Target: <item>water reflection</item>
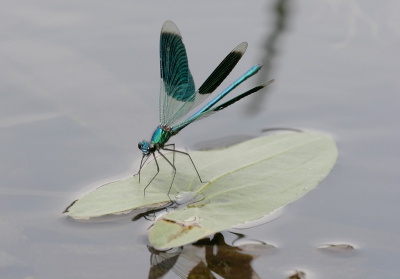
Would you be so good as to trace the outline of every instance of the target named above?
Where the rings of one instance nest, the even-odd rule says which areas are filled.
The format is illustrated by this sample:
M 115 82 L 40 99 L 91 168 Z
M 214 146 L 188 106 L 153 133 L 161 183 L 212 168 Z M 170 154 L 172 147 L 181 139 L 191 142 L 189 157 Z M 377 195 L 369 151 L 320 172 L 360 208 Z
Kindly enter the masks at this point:
M 260 255 L 260 249 L 249 250 L 245 248 L 232 246 L 228 245 L 225 241 L 223 234 L 217 233 L 210 239 L 208 238 L 200 240 L 193 244 L 182 247 L 172 249 L 165 251 L 160 251 L 148 246 L 148 249 L 151 254 L 150 260 L 151 266 L 148 278 L 152 279 L 161 278 L 171 269 L 179 278 L 217 278 L 215 275 L 225 278 L 261 278 L 252 268 L 251 262 Z M 271 249 L 271 245 L 265 245 L 267 250 Z M 238 235 L 240 239 L 244 235 Z M 258 253 L 253 252 L 258 250 Z
M 286 0 L 277 0 L 273 5 L 273 10 L 275 17 L 275 24 L 272 31 L 266 36 L 265 42 L 263 46 L 264 50 L 264 56 L 260 60 L 263 64 L 263 71 L 259 74 L 258 79 L 258 83 L 271 79 L 271 74 L 274 68 L 274 63 L 278 52 L 280 40 L 287 28 L 290 12 L 291 5 L 293 5 L 294 1 Z M 251 101 L 246 109 L 246 114 L 251 115 L 255 115 L 260 111 L 263 99 L 266 94 L 255 94 L 251 99 Z M 271 89 L 267 87 L 264 89 L 266 93 Z M 270 8 L 268 6 L 268 12 L 270 12 Z
M 145 209 L 145 211 L 136 215 L 132 218 L 132 221 L 136 221 L 142 218 L 143 218 L 149 221 L 155 221 L 159 216 L 164 214 L 167 213 L 170 208 L 174 208 L 175 202 L 168 202 L 167 204 L 160 207 Z
M 151 266 L 149 272 L 149 278 L 162 278 L 168 271 L 172 269 L 179 277 L 183 278 L 187 275 L 184 268 L 179 268 L 176 264 L 178 259 L 182 253 L 183 247 L 174 248 L 166 251 L 159 251 L 150 246 L 146 246 L 151 254 L 150 260 Z
M 203 203 L 207 203 L 203 194 L 196 192 L 188 192 L 182 191 L 178 193 L 176 201 L 171 201 L 167 203 L 160 206 L 147 208 L 143 209 L 146 211 L 136 214 L 132 219 L 132 221 L 136 221 L 143 218 L 149 221 L 154 221 L 163 215 L 169 212 L 169 210 L 178 210 L 181 208 L 192 207 L 196 207 L 199 202 Z
M 305 272 L 296 270 L 294 274 L 286 278 L 291 279 L 306 279 L 306 274 Z

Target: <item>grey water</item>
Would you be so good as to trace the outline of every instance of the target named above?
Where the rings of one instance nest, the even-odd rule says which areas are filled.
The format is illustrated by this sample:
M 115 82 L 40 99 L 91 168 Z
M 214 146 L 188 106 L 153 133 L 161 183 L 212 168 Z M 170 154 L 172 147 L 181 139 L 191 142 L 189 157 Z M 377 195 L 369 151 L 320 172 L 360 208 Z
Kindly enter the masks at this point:
M 309 278 L 397 278 L 400 273 L 400 222 L 398 216 L 400 209 L 400 150 L 399 146 L 400 60 L 398 53 L 400 42 L 400 4 L 394 0 L 379 2 L 369 0 L 275 1 L 111 1 L 2 1 L 0 30 L 0 278 L 17 278 L 177 278 L 177 268 L 165 269 L 163 275 L 157 275 L 150 262 L 169 257 L 151 253 L 147 246 L 147 233 L 151 222 L 144 219 L 132 222 L 133 214 L 75 222 L 62 213 L 70 203 L 101 185 L 137 173 L 141 155 L 136 143 L 150 137 L 158 122 L 159 66 L 159 33 L 164 20 L 173 20 L 181 31 L 196 85 L 200 85 L 230 50 L 243 41 L 250 43 L 247 52 L 221 89 L 258 62 L 264 63 L 263 69 L 234 92 L 239 93 L 273 77 L 276 81 L 266 89 L 204 120 L 192 124 L 172 139 L 180 149 L 213 148 L 261 135 L 263 129 L 286 128 L 323 132 L 335 138 L 339 152 L 338 162 L 327 178 L 305 197 L 285 207 L 276 220 L 248 229 L 234 229 L 183 249 L 184 257 L 172 258 L 188 270 L 193 258 L 200 259 L 209 251 L 214 256 L 235 252 L 239 259 L 230 269 L 245 269 L 241 264 L 250 262 L 251 269 L 246 269 L 248 278 L 287 278 L 297 272 Z M 217 266 L 207 260 L 209 273 L 216 278 L 224 278 Z M 237 237 L 248 246 L 239 253 L 231 247 Z M 239 256 L 247 253 L 254 256 L 245 259 Z

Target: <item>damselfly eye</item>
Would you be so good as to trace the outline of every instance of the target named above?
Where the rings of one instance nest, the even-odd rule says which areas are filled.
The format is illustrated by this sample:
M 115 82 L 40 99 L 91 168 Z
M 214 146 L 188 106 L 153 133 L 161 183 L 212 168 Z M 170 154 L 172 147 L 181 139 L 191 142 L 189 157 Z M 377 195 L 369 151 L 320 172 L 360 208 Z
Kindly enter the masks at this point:
M 153 144 L 150 144 L 149 150 L 151 153 L 155 152 L 156 148 L 157 147 Z
M 138 147 L 141 151 L 142 147 L 142 142 L 139 142 L 138 145 Z

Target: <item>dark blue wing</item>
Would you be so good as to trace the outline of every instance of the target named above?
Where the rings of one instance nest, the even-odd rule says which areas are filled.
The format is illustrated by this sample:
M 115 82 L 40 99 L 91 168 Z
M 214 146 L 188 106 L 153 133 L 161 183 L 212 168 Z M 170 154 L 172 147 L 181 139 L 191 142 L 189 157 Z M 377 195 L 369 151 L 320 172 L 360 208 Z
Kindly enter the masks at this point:
M 182 129 L 191 123 L 199 120 L 209 116 L 212 114 L 229 106 L 243 98 L 258 91 L 275 81 L 271 80 L 255 87 L 220 105 L 214 106 L 219 101 L 239 85 L 247 79 L 255 74 L 261 69 L 262 65 L 259 64 L 254 66 L 250 69 L 226 89 L 218 95 L 202 108 L 200 110 L 184 121 L 172 127 L 172 132 L 177 133 Z
M 187 56 L 185 47 L 182 41 L 181 35 L 175 24 L 171 21 L 166 21 L 162 28 L 160 39 L 160 66 L 161 78 L 164 83 L 166 94 L 179 101 L 187 101 L 195 92 L 195 88 L 192 76 L 189 69 Z
M 159 107 L 159 116 L 161 124 L 169 126 L 207 98 L 223 81 L 229 74 L 239 61 L 247 49 L 247 43 L 243 42 L 233 49 L 217 67 L 200 87 L 196 92 L 193 79 L 189 69 L 187 56 L 180 32 L 176 25 L 171 21 L 166 21 L 162 28 L 160 40 L 160 65 L 161 79 Z
M 181 107 L 187 102 L 192 102 L 196 94 L 195 89 L 194 81 L 189 69 L 187 56 L 185 47 L 179 30 L 172 21 L 166 21 L 162 28 L 160 38 L 160 66 L 161 82 L 159 111 L 161 124 L 169 124 L 177 118 L 177 114 L 182 114 Z

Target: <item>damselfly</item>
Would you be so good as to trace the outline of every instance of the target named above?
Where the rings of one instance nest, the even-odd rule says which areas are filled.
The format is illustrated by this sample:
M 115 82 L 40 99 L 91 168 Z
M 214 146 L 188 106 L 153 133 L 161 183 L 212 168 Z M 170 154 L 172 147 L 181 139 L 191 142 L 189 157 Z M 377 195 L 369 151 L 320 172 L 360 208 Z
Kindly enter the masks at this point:
M 159 173 L 159 166 L 154 152 L 156 152 L 167 161 L 173 170 L 173 177 L 167 195 L 170 193 L 176 173 L 176 168 L 173 162 L 167 159 L 160 149 L 168 151 L 176 152 L 187 155 L 191 161 L 201 182 L 203 182 L 192 159 L 188 153 L 181 151 L 175 150 L 175 144 L 166 144 L 170 138 L 178 133 L 185 127 L 193 122 L 204 118 L 229 106 L 247 96 L 258 91 L 273 82 L 275 80 L 270 80 L 251 89 L 224 103 L 217 105 L 215 104 L 219 101 L 244 81 L 255 74 L 261 69 L 262 65 L 258 64 L 252 67 L 234 82 L 197 112 L 183 121 L 178 121 L 192 109 L 203 101 L 220 85 L 233 69 L 239 61 L 245 52 L 248 44 L 244 42 L 240 44 L 230 52 L 211 74 L 201 86 L 196 91 L 193 79 L 189 69 L 187 56 L 185 47 L 182 41 L 182 37 L 178 28 L 172 21 L 166 21 L 162 28 L 160 38 L 160 62 L 161 84 L 159 100 L 159 118 L 160 124 L 156 129 L 153 134 L 150 141 L 143 140 L 137 145 L 143 154 L 138 174 L 140 183 L 140 171 L 151 154 L 156 162 L 157 172 L 144 189 L 144 195 L 147 188 Z

